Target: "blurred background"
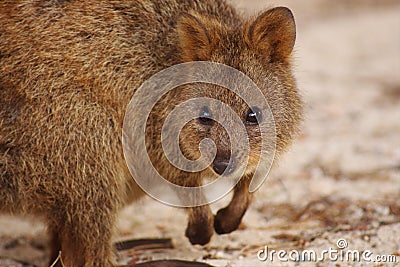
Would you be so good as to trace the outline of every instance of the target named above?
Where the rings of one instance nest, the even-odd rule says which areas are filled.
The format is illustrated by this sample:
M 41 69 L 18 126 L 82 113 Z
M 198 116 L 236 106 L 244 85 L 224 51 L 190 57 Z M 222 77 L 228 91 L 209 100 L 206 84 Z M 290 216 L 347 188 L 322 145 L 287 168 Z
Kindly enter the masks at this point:
M 148 198 L 122 211 L 119 223 L 119 238 L 163 237 L 172 238 L 175 248 L 132 252 L 120 255 L 121 262 L 134 262 L 138 260 L 174 258 L 205 261 L 216 266 L 268 266 L 257 259 L 257 252 L 267 245 L 271 250 L 314 249 L 318 251 L 336 247 L 336 241 L 341 238 L 347 239 L 349 250 L 371 250 L 374 254 L 395 255 L 400 263 L 400 0 L 343 0 L 271 1 L 231 0 L 233 4 L 246 16 L 273 6 L 287 6 L 294 12 L 297 24 L 297 41 L 295 51 L 295 70 L 299 87 L 306 104 L 306 115 L 299 138 L 273 171 L 257 194 L 255 202 L 247 213 L 239 230 L 229 235 L 214 236 L 210 244 L 204 247 L 191 246 L 184 236 L 186 217 L 183 211 L 167 207 Z M 46 263 L 46 239 L 43 226 L 37 221 L 15 219 L 8 216 L 0 216 L 0 266 L 5 265 L 8 259 L 15 259 L 38 265 Z M 285 265 L 311 266 L 308 262 Z M 321 266 L 335 266 L 336 263 L 324 262 Z M 213 209 L 221 207 L 224 203 L 217 203 Z M 283 266 L 281 262 L 274 262 L 274 266 Z M 353 262 L 344 264 L 358 266 Z

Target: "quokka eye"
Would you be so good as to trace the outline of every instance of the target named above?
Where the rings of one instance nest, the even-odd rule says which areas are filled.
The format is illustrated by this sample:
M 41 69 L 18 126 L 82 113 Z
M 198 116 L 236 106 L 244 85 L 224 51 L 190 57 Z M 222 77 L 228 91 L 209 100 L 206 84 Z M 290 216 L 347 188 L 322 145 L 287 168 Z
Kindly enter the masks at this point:
M 213 125 L 214 121 L 212 118 L 212 115 L 208 107 L 205 106 L 201 109 L 200 114 L 198 119 L 201 124 L 204 125 L 210 126 Z
M 261 122 L 262 116 L 261 110 L 260 109 L 256 107 L 252 107 L 248 112 L 246 116 L 246 123 L 250 125 L 255 125 Z

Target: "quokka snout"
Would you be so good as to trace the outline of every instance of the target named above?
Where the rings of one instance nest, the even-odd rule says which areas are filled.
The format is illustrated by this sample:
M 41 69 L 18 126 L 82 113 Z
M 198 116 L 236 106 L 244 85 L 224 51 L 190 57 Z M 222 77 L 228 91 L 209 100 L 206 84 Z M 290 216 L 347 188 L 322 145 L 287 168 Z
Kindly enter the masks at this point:
M 181 63 L 195 61 L 212 61 L 230 66 L 249 76 L 261 90 L 270 107 L 276 127 L 276 148 L 278 154 L 286 149 L 294 137 L 302 115 L 301 101 L 292 72 L 291 57 L 296 35 L 295 21 L 290 10 L 282 7 L 273 8 L 247 19 L 238 14 L 231 5 L 222 0 L 189 0 L 97 1 L 18 0 L 0 2 L 0 211 L 8 213 L 28 213 L 36 215 L 46 222 L 51 239 L 51 263 L 61 252 L 65 266 L 115 266 L 112 242 L 118 210 L 125 204 L 140 198 L 144 194 L 134 182 L 124 160 L 121 137 L 125 110 L 136 89 L 151 76 L 168 67 Z M 216 157 L 206 170 L 196 173 L 188 173 L 172 167 L 165 159 L 159 137 L 163 121 L 174 106 L 188 99 L 199 97 L 207 97 L 220 100 L 230 106 L 241 119 L 247 133 L 250 147 L 249 158 L 244 175 L 235 187 L 231 203 L 214 216 L 208 205 L 188 208 L 188 224 L 186 235 L 192 244 L 207 244 L 214 231 L 221 235 L 236 230 L 252 198 L 248 190 L 251 176 L 257 166 L 261 147 L 258 120 L 266 119 L 260 107 L 249 106 L 227 88 L 209 85 L 195 84 L 177 88 L 166 95 L 154 108 L 148 121 L 149 129 L 146 133 L 146 143 L 149 155 L 156 168 L 174 183 L 192 187 L 201 185 L 204 177 L 217 176 L 223 173 L 234 173 L 243 159 L 243 155 L 231 153 L 231 142 L 222 126 L 213 120 L 218 110 L 206 105 L 198 109 L 199 118 L 191 121 L 181 130 L 179 144 L 183 154 L 194 161 L 199 155 L 199 142 L 205 138 L 211 138 L 216 146 Z

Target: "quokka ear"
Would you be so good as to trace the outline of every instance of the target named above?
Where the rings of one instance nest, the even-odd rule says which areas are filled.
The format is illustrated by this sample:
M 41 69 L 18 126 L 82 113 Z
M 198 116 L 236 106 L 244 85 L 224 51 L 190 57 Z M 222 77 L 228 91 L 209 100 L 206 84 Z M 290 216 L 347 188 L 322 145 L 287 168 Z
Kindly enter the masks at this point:
M 204 17 L 198 14 L 194 13 L 185 13 L 179 18 L 177 25 L 177 30 L 179 42 L 182 50 L 182 59 L 184 62 L 195 61 L 205 61 L 210 59 L 211 53 L 214 46 L 220 38 L 218 29 L 220 26 L 218 22 L 215 18 Z
M 255 49 L 267 60 L 270 62 L 279 61 L 287 62 L 289 59 L 295 43 L 296 35 L 296 27 L 294 17 L 290 9 L 283 7 L 277 7 L 266 11 L 260 15 L 251 23 L 247 26 L 247 32 L 248 44 Z

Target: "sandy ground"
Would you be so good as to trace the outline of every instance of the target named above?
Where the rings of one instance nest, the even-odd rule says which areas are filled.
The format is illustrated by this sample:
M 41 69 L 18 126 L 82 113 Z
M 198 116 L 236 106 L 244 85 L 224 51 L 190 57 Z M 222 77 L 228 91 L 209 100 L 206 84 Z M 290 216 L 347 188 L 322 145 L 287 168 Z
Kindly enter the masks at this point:
M 295 58 L 298 82 L 306 103 L 306 117 L 301 135 L 291 150 L 280 162 L 257 193 L 256 200 L 247 213 L 239 230 L 229 235 L 217 236 L 205 247 L 191 246 L 184 236 L 186 218 L 183 211 L 165 206 L 151 199 L 147 198 L 125 209 L 120 215 L 118 239 L 172 237 L 175 249 L 132 251 L 120 254 L 120 263 L 157 259 L 181 259 L 202 261 L 217 266 L 314 266 L 318 264 L 309 261 L 283 262 L 278 260 L 261 262 L 257 257 L 257 252 L 261 249 L 293 251 L 338 249 L 337 240 L 344 239 L 348 242 L 344 252 L 350 250 L 371 251 L 373 260 L 375 255 L 396 255 L 397 263 L 362 262 L 363 266 L 400 266 L 400 30 L 400 2 L 387 0 L 379 1 L 366 0 L 344 1 L 313 0 L 305 1 L 265 1 L 233 0 L 234 4 L 245 13 L 251 13 L 274 4 L 289 6 L 296 15 L 298 27 L 298 38 Z M 4 259 L 15 259 L 43 267 L 46 261 L 46 238 L 43 225 L 31 219 L 18 219 L 8 216 L 0 216 L 0 267 L 12 262 Z M 362 264 L 352 261 L 331 261 L 327 258 L 317 266 L 359 266 Z M 223 202 L 213 206 L 214 211 L 223 206 Z

